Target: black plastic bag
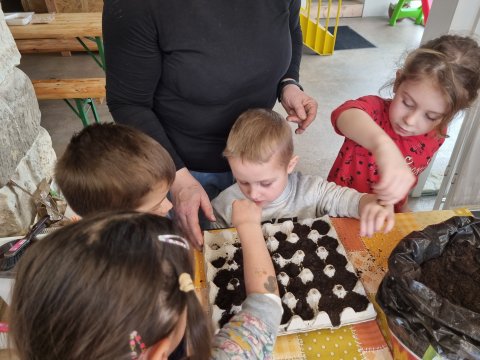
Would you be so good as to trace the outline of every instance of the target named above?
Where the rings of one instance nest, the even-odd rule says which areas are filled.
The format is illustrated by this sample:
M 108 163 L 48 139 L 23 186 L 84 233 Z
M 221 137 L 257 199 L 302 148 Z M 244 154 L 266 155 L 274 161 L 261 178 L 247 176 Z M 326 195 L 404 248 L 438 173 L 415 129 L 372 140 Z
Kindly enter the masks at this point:
M 444 222 L 426 227 L 423 231 L 412 232 L 402 240 L 392 252 L 388 260 L 389 269 L 380 286 L 377 295 L 377 301 L 386 315 L 390 330 L 412 351 L 421 359 L 430 344 L 438 354 L 449 359 L 480 359 L 480 313 L 472 311 L 462 306 L 456 305 L 439 295 L 419 281 L 422 271 L 420 265 L 429 260 L 440 256 L 448 244 L 454 242 L 468 242 L 476 248 L 480 249 L 480 220 L 472 217 L 454 217 Z

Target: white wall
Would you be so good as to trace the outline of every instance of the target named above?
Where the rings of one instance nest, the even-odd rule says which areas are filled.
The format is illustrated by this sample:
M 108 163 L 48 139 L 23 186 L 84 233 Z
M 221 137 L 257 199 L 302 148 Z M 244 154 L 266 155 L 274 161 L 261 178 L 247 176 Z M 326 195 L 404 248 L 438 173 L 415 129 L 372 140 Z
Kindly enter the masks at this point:
M 383 16 L 387 17 L 388 15 L 388 9 L 390 2 L 391 1 L 385 0 L 364 0 L 364 4 L 362 17 L 375 16 Z M 397 0 L 391 0 L 394 4 Z
M 480 12 L 480 1 L 476 0 L 433 0 L 429 16 L 422 39 L 422 43 L 446 33 L 453 33 L 461 35 L 470 35 L 475 34 L 480 36 L 480 26 L 479 22 Z
M 477 157 L 480 152 L 480 101 L 477 101 L 471 109 L 466 112 L 459 135 L 435 204 L 436 209 L 441 207 L 443 198 L 446 198 L 444 208 L 466 207 L 475 208 L 480 208 L 480 164 Z M 433 0 L 431 11 L 422 39 L 422 43 L 444 34 L 449 33 L 473 36 L 480 42 L 480 0 Z

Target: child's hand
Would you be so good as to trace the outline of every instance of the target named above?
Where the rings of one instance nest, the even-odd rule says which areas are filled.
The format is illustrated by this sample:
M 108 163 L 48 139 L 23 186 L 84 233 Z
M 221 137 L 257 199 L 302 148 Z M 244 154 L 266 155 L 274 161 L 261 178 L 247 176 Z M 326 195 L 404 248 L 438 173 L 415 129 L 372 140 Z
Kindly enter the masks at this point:
M 232 205 L 232 222 L 233 226 L 237 228 L 243 225 L 248 224 L 261 225 L 261 217 L 262 209 L 253 202 L 249 200 L 245 199 L 246 200 L 235 200 Z
M 415 182 L 415 177 L 403 156 L 396 146 L 386 145 L 374 152 L 380 176 L 380 181 L 372 187 L 382 205 L 390 204 L 394 204 L 405 198 Z
M 359 205 L 360 221 L 360 235 L 370 237 L 376 232 L 383 231 L 385 233 L 389 232 L 393 227 L 395 222 L 393 205 L 381 205 L 377 202 L 378 198 L 372 194 L 364 194 L 361 199 Z
M 401 152 L 395 143 L 385 131 L 373 121 L 369 114 L 360 109 L 347 109 L 341 113 L 336 124 L 339 130 L 348 138 L 372 152 L 376 162 L 380 176 L 380 181 L 374 185 L 373 190 L 378 197 L 382 205 L 390 204 L 394 204 L 405 198 L 415 181 L 415 177 L 405 160 Z

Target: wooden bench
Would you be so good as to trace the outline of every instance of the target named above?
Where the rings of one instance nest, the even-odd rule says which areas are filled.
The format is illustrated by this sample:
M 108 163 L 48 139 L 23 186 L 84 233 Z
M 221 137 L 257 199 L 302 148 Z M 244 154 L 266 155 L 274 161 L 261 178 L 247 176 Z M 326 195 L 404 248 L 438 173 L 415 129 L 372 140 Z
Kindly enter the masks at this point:
M 22 39 L 16 40 L 18 50 L 22 53 L 46 53 L 55 52 L 64 53 L 74 51 L 85 52 L 86 50 L 78 40 L 74 38 L 70 39 Z M 94 43 L 90 45 L 90 51 L 98 51 L 98 46 Z
M 92 111 L 95 123 L 99 123 L 99 117 L 95 106 L 94 99 L 102 99 L 106 96 L 105 83 L 105 78 L 83 78 L 81 79 L 56 79 L 32 80 L 36 95 L 38 100 L 64 100 L 67 104 L 81 120 L 85 127 L 89 125 L 88 113 L 89 107 Z M 75 102 L 75 107 L 71 102 Z

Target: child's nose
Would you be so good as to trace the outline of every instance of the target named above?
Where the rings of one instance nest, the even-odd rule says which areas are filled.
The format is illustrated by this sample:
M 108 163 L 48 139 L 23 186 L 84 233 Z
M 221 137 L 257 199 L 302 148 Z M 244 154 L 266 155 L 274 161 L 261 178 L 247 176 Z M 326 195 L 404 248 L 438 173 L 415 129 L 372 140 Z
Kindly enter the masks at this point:
M 258 188 L 254 187 L 251 187 L 250 192 L 250 197 L 251 199 L 256 200 L 257 199 L 259 195 L 259 191 Z
M 407 125 L 411 126 L 415 125 L 418 116 L 417 112 L 414 111 L 409 113 L 404 117 L 404 121 Z

